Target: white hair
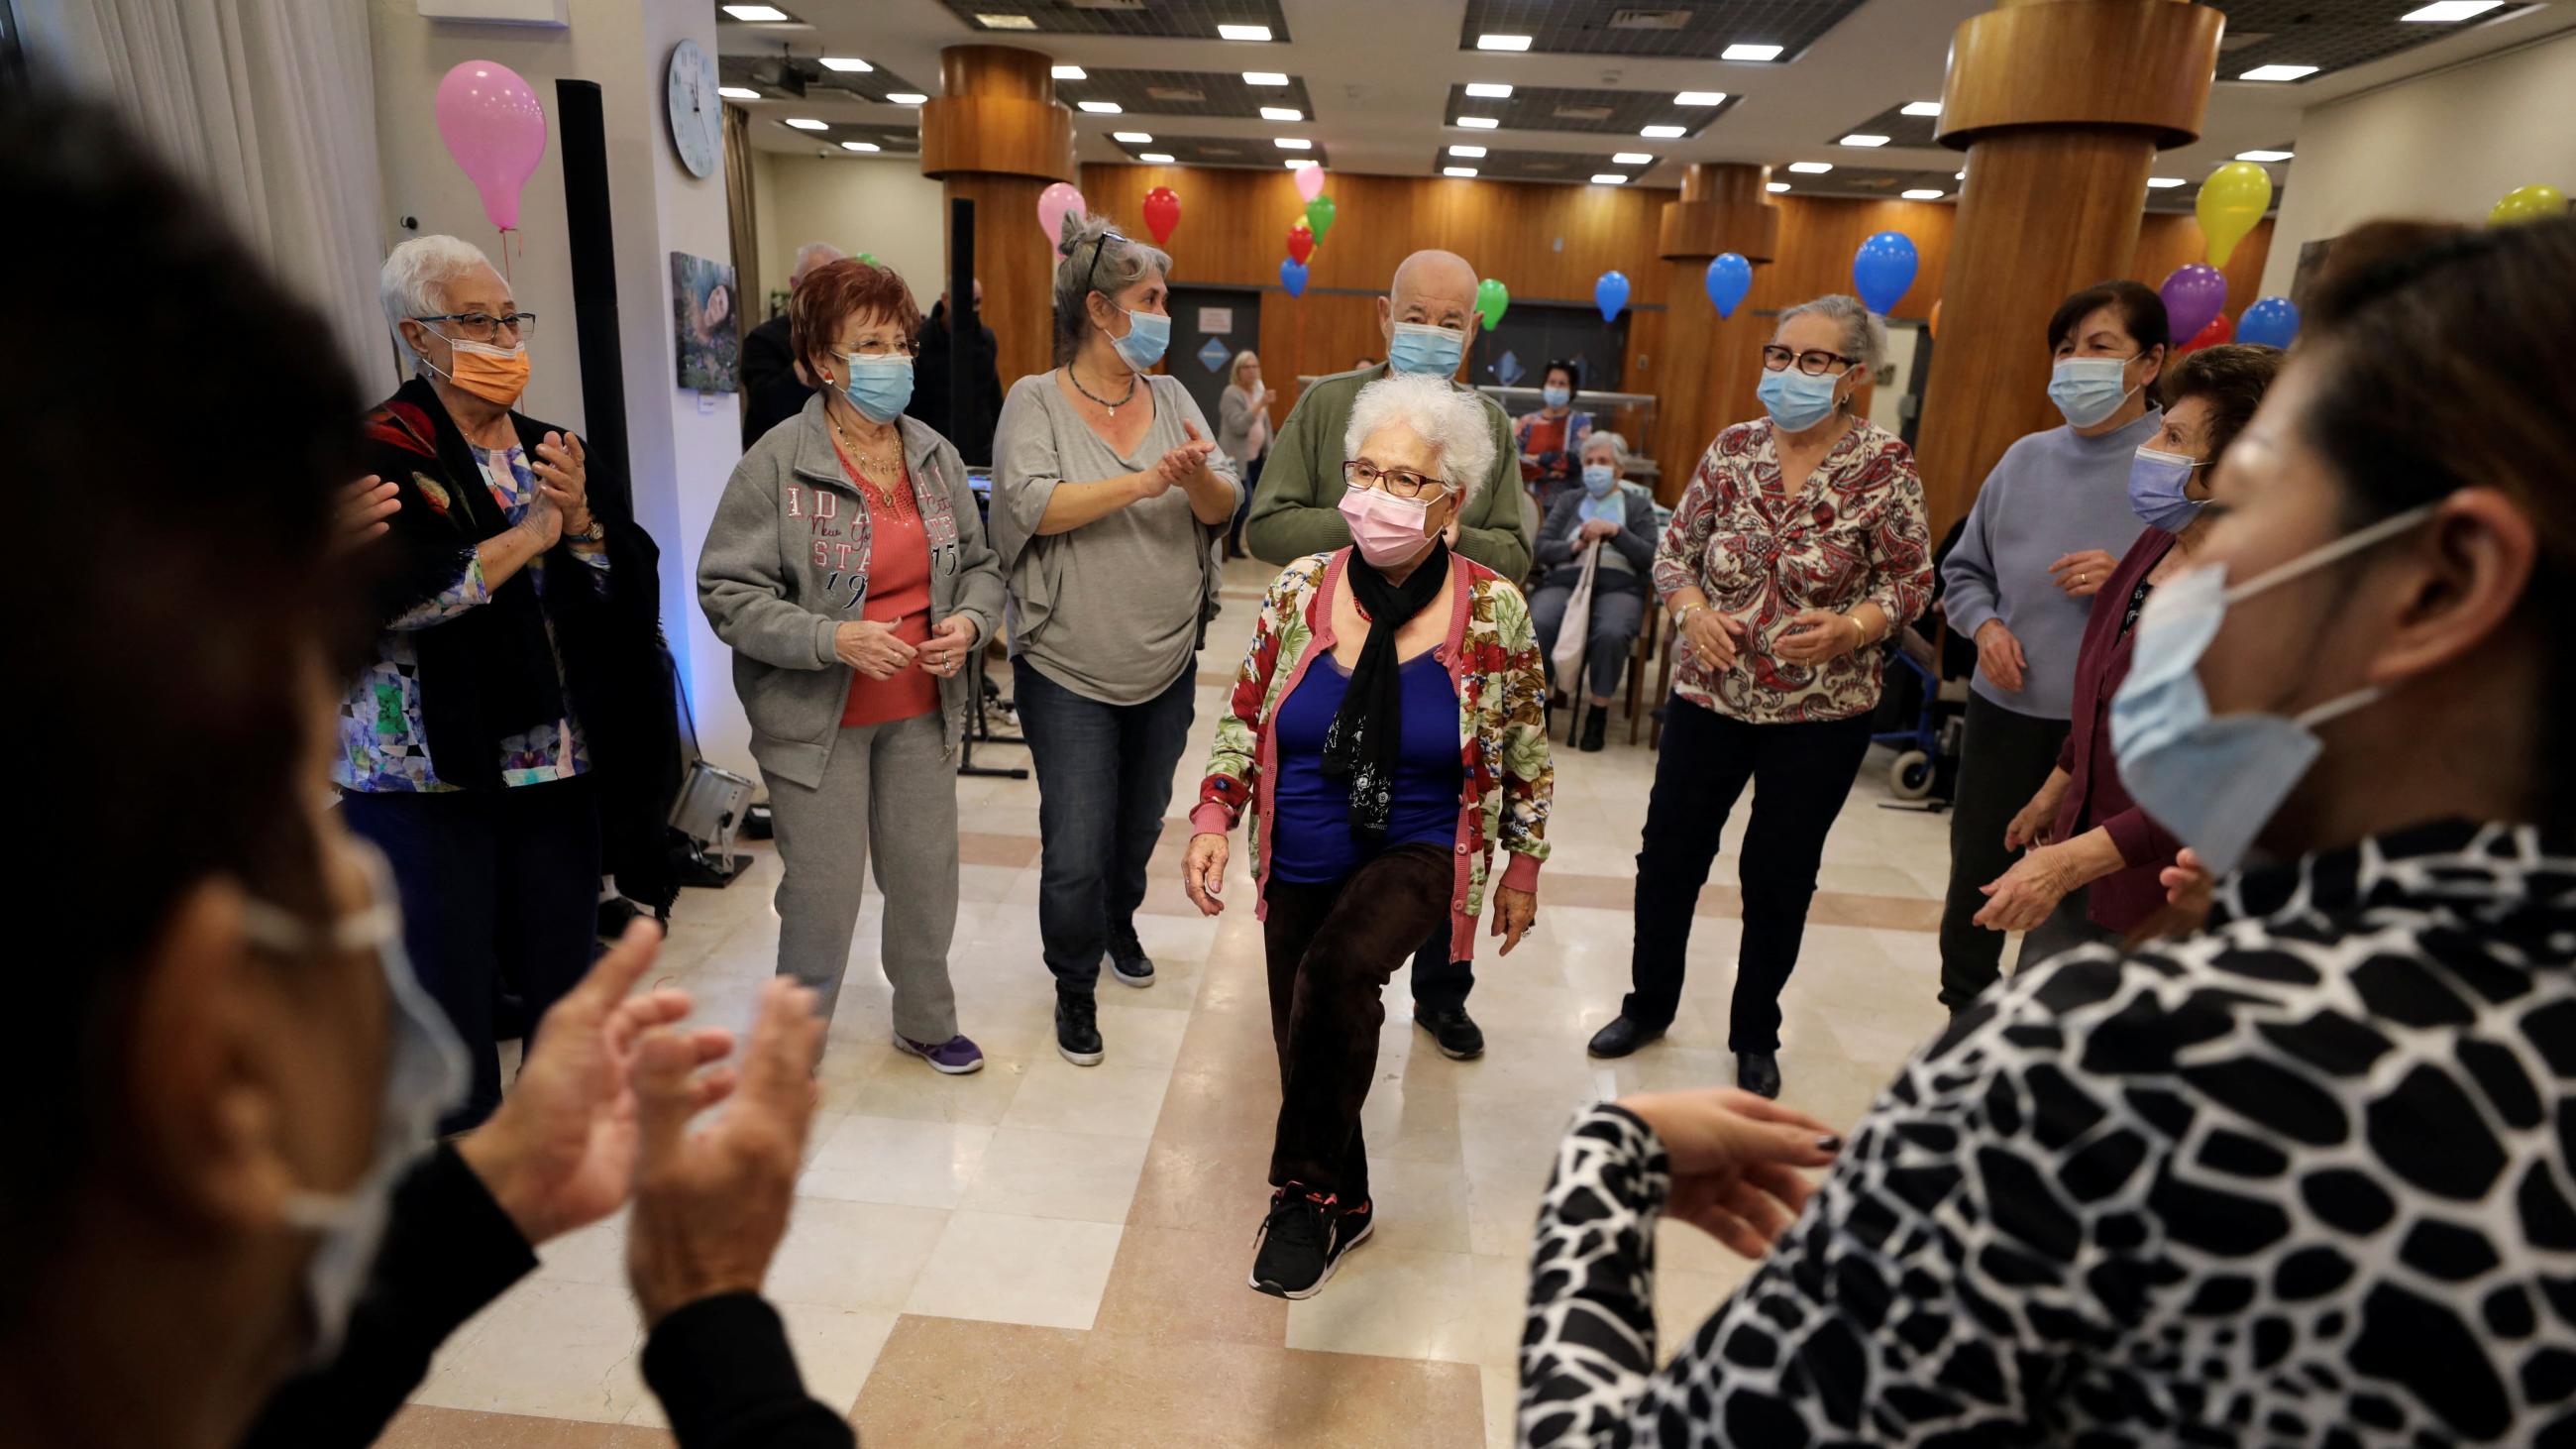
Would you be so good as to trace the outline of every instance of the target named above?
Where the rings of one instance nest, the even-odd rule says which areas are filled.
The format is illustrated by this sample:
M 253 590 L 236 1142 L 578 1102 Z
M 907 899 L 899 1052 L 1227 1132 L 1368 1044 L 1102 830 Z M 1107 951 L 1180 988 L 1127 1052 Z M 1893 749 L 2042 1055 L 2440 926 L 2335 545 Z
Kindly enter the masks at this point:
M 1885 382 L 1887 339 L 1885 324 L 1857 299 L 1845 294 L 1828 294 L 1783 310 L 1778 316 L 1773 336 L 1795 316 L 1817 314 L 1840 326 L 1839 351 L 1867 366 L 1871 384 Z
M 801 246 L 796 252 L 791 272 L 791 287 L 818 267 L 844 258 L 847 254 L 828 242 L 812 241 Z
M 1479 394 L 1453 386 L 1447 378 L 1401 373 L 1365 385 L 1356 396 L 1345 436 L 1345 458 L 1357 457 L 1367 439 L 1385 427 L 1401 424 L 1417 434 L 1439 454 L 1441 474 L 1450 491 L 1461 496 L 1462 505 L 1473 498 L 1493 466 L 1496 454 L 1487 402 Z
M 417 372 L 422 360 L 403 337 L 398 323 L 447 311 L 443 290 L 448 280 L 478 266 L 490 267 L 489 258 L 476 246 L 455 236 L 432 234 L 401 243 L 391 251 L 380 270 L 379 291 L 381 305 L 407 369 Z
M 1586 453 L 1595 446 L 1606 445 L 1612 449 L 1615 463 L 1623 470 L 1630 458 L 1630 449 L 1623 435 L 1613 430 L 1597 429 L 1586 438 L 1581 451 Z

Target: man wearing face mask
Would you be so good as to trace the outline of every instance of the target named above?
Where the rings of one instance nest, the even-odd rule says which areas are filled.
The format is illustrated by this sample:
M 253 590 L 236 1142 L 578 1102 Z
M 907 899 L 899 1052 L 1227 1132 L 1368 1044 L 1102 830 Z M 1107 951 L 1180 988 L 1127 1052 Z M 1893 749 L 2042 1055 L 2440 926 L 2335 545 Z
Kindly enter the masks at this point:
M 1359 390 L 1389 376 L 1416 375 L 1455 380 L 1481 319 L 1475 307 L 1478 276 L 1468 260 L 1452 252 L 1424 249 L 1405 258 L 1377 307 L 1389 361 L 1320 379 L 1304 389 L 1279 429 L 1254 498 L 1244 539 L 1254 557 L 1276 564 L 1350 545 L 1352 532 L 1337 508 L 1345 495 L 1343 441 Z M 1494 439 L 1489 475 L 1481 479 L 1450 526 L 1448 541 L 1457 552 L 1515 583 L 1527 577 L 1532 559 L 1532 541 L 1510 420 L 1498 404 L 1460 385 L 1481 403 Z M 1482 1034 L 1464 1008 L 1474 978 L 1467 962 L 1448 960 L 1446 948 L 1435 940 L 1425 944 L 1413 967 L 1416 1019 L 1451 1058 L 1473 1058 L 1483 1050 Z
M 2155 437 L 2163 421 L 2156 402 L 2169 339 L 2163 302 L 2154 291 L 2135 281 L 2114 281 L 2081 290 L 2058 305 L 2046 335 L 2055 360 L 2048 392 L 2067 424 L 2016 440 L 1988 476 L 1942 569 L 1948 627 L 1978 647 L 1950 828 L 1951 865 L 1939 938 L 1942 959 L 1940 999 L 1955 1014 L 1999 977 L 2004 933 L 1977 920 L 1987 905 L 1986 891 L 2013 863 L 2007 839 L 2016 816 L 2049 779 L 2068 733 L 2079 654 L 2093 600 L 2145 525 L 2129 502 L 2128 484 L 2137 449 Z
M 402 892 L 409 949 L 425 986 L 463 1038 L 471 1066 L 471 1089 L 442 1130 L 464 1129 L 488 1116 L 501 1095 L 494 1002 L 502 981 L 516 988 L 532 1023 L 582 974 L 593 956 L 599 879 L 606 864 L 630 898 L 666 910 L 674 893 L 663 845 L 676 729 L 659 650 L 657 551 L 614 488 L 595 488 L 581 440 L 514 410 L 530 379 L 534 323 L 478 248 L 435 234 L 396 247 L 379 277 L 384 313 L 416 375 L 363 419 L 362 465 L 398 491 L 388 534 L 367 546 L 379 571 L 376 647 L 343 701 L 332 771 L 350 827 L 386 852 Z

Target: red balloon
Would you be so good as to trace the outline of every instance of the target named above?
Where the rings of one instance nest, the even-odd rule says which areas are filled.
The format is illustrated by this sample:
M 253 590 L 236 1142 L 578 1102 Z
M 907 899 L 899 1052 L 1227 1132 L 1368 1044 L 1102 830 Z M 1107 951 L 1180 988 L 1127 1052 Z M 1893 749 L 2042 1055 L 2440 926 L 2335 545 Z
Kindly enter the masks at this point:
M 1288 229 L 1286 245 L 1291 258 L 1302 265 L 1307 261 L 1315 249 L 1316 244 L 1312 229 L 1306 221 L 1299 219 Z
M 1180 199 L 1170 187 L 1156 186 L 1147 193 L 1142 206 L 1142 213 L 1147 226 L 1158 245 L 1166 242 L 1177 225 L 1180 215 Z
M 2231 342 L 2234 332 L 2234 325 L 2229 317 L 2222 313 L 2215 317 L 2179 349 L 2175 355 L 2179 356 L 2207 347 Z

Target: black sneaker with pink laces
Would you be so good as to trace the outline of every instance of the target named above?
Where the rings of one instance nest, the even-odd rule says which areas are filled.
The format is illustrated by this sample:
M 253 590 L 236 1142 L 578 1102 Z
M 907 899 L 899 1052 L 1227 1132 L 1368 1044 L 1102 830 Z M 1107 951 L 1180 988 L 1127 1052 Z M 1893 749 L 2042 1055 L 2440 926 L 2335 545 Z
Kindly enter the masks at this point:
M 1258 1291 L 1295 1301 L 1311 1297 L 1330 1279 L 1344 1254 L 1368 1235 L 1372 1226 L 1372 1209 L 1367 1203 L 1347 1212 L 1334 1195 L 1308 1191 L 1302 1184 L 1291 1183 L 1274 1191 L 1270 1211 L 1256 1237 L 1256 1260 L 1248 1281 Z

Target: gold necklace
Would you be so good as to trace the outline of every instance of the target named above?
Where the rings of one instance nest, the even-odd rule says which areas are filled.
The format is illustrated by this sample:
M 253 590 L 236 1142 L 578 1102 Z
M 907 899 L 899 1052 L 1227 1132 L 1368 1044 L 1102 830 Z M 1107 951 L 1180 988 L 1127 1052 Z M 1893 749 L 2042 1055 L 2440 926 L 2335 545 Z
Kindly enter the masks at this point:
M 883 473 L 890 477 L 900 471 L 903 459 L 902 441 L 899 426 L 892 430 L 892 449 L 870 450 L 838 417 L 829 417 L 836 435 L 867 471 Z

